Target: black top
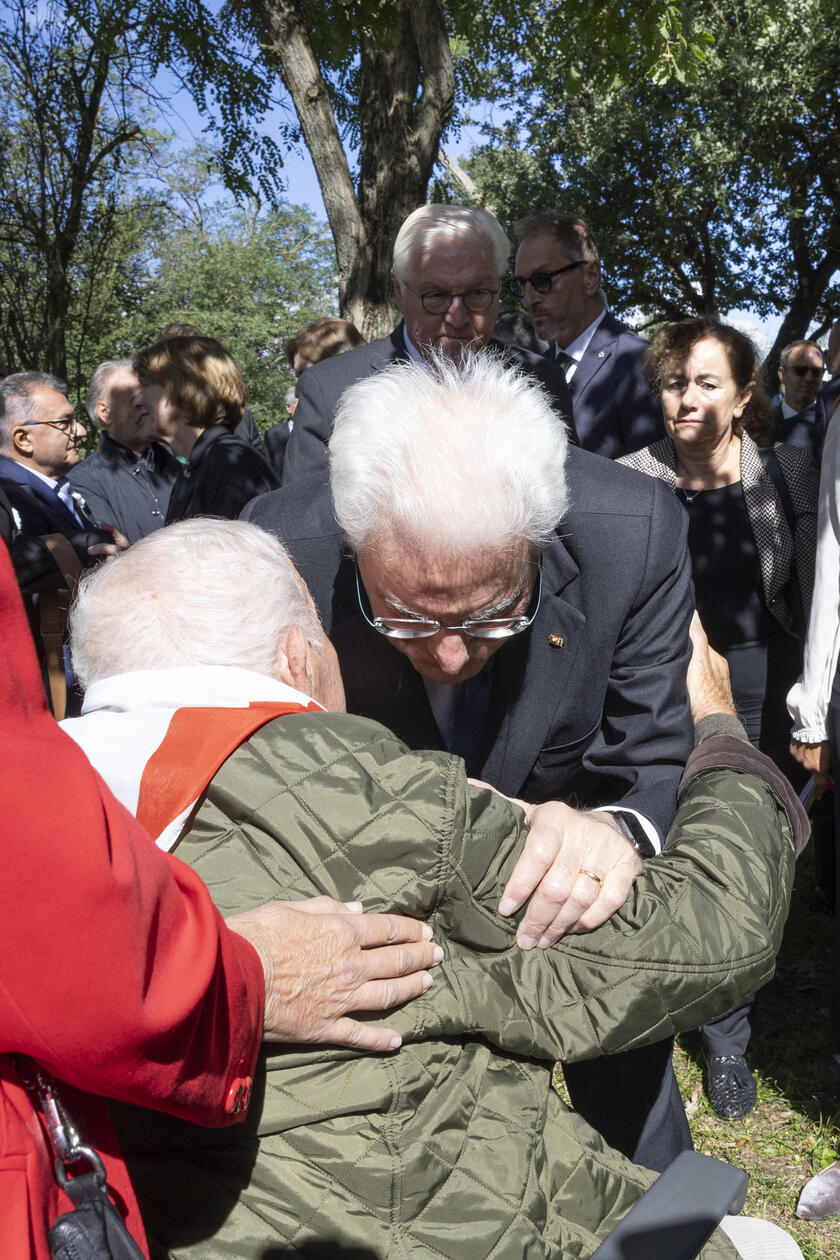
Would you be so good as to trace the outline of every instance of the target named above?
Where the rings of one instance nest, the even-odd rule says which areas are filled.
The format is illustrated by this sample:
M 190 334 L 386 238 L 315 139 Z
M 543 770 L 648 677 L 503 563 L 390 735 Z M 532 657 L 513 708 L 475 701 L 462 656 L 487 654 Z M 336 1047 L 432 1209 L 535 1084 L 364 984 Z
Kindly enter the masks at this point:
M 279 480 L 263 455 L 252 445 L 219 424 L 209 427 L 200 435 L 192 449 L 189 459 L 172 489 L 166 520 L 167 524 L 202 515 L 236 519 L 247 503 L 256 496 L 279 488 Z
M 778 624 L 765 607 L 759 557 L 744 498 L 742 483 L 738 481 L 725 487 L 694 492 L 677 489 L 678 498 L 686 505 L 689 516 L 688 546 L 692 559 L 696 606 L 711 645 L 721 653 L 733 646 L 762 641 L 778 632 Z

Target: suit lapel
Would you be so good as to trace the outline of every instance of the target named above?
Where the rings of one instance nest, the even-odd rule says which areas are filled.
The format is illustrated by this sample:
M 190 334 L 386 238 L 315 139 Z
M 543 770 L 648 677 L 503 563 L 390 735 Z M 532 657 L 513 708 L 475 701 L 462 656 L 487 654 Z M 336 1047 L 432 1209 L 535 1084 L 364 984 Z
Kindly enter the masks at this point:
M 0 472 L 10 480 L 17 482 L 25 492 L 39 504 L 50 521 L 50 530 L 67 534 L 78 531 L 80 526 L 74 515 L 61 500 L 55 490 L 37 477 L 17 461 L 3 457 L 0 466 Z
M 574 400 L 581 396 L 592 380 L 609 361 L 613 354 L 617 334 L 606 324 L 610 316 L 606 315 L 596 330 L 582 358 L 574 372 L 569 387 Z
M 545 554 L 543 561 L 543 597 L 537 618 L 529 630 L 513 639 L 496 653 L 487 732 L 488 747 L 480 776 L 508 795 L 518 794 L 545 742 L 557 709 L 561 707 L 584 636 L 586 617 L 571 599 L 578 575 L 577 567 L 559 540 Z

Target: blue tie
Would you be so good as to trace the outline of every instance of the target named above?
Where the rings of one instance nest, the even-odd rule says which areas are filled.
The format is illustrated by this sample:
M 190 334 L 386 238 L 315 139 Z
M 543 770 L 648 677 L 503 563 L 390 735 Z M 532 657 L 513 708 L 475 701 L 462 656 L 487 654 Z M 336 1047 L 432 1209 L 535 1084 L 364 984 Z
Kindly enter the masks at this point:
M 461 684 L 456 704 L 454 726 L 450 751 L 464 759 L 468 776 L 476 777 L 479 773 L 483 764 L 483 754 L 485 726 L 489 710 L 493 670 L 491 657 L 478 675 Z

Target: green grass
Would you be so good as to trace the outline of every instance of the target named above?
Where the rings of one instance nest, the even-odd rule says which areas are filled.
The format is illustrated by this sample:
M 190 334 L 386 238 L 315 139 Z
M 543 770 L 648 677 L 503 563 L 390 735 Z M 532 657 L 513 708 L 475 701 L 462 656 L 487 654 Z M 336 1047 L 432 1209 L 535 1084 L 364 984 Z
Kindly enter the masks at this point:
M 698 1034 L 680 1037 L 675 1060 L 677 1076 L 687 1108 L 696 1149 L 742 1167 L 750 1176 L 750 1187 L 745 1212 L 775 1221 L 793 1234 L 807 1259 L 840 1255 L 840 1216 L 817 1222 L 800 1221 L 793 1215 L 799 1191 L 808 1178 L 840 1156 L 840 1069 L 828 1052 L 828 989 L 833 920 L 812 910 L 813 857 L 810 846 L 799 862 L 790 916 L 774 980 L 757 996 L 748 1061 L 757 1079 L 759 1101 L 753 1113 L 741 1122 L 721 1121 L 709 1108 L 703 1088 L 703 1062 Z
M 774 980 L 759 993 L 754 1010 L 753 1034 L 746 1058 L 758 1081 L 758 1104 L 751 1115 L 738 1122 L 718 1120 L 705 1098 L 703 1061 L 698 1033 L 679 1037 L 674 1064 L 697 1150 L 745 1169 L 751 1179 L 745 1213 L 774 1221 L 794 1235 L 806 1259 L 840 1256 L 840 1215 L 818 1222 L 799 1221 L 793 1213 L 803 1182 L 840 1156 L 840 1069 L 827 1051 L 829 972 L 833 920 L 812 910 L 813 860 L 810 844 L 798 865 L 791 910 Z

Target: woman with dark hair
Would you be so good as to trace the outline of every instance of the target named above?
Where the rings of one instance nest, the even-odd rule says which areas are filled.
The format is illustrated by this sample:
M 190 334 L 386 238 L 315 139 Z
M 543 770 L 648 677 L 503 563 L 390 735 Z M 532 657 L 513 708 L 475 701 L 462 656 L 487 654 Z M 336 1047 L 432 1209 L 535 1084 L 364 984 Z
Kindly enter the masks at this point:
M 771 757 L 795 782 L 802 774 L 788 752 L 791 723 L 784 700 L 802 665 L 802 641 L 812 594 L 816 543 L 817 471 L 808 451 L 780 443 L 769 447 L 769 406 L 757 382 L 757 356 L 751 340 L 735 328 L 706 319 L 693 319 L 659 329 L 645 355 L 645 371 L 660 394 L 667 437 L 618 461 L 669 483 L 689 513 L 689 548 L 692 557 L 697 610 L 711 645 L 728 660 L 735 703 L 752 743 Z M 756 1103 L 756 1086 L 743 1057 L 750 1036 L 749 1002 L 701 1030 L 709 1064 L 709 1101 L 718 1115 L 731 1119 L 747 1114 Z
M 233 359 L 217 340 L 200 335 L 178 335 L 159 340 L 135 357 L 133 365 L 141 386 L 135 401 L 150 416 L 155 436 L 168 443 L 184 464 L 181 475 L 172 488 L 166 524 L 201 515 L 235 519 L 250 499 L 279 487 L 279 482 L 269 463 L 251 443 L 232 432 L 241 421 L 247 396 L 245 385 Z

